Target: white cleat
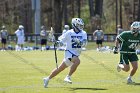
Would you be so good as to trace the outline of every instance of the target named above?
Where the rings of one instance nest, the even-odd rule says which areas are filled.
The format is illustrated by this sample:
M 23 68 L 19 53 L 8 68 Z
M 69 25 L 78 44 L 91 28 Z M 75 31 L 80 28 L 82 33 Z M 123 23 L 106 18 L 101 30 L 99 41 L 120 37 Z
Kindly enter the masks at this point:
M 44 88 L 47 88 L 49 82 L 49 78 L 47 77 L 48 78 L 43 78 L 44 84 Z
M 127 84 L 134 84 L 136 82 L 133 82 L 131 78 L 128 77 L 127 80 Z
M 64 80 L 66 82 L 72 84 L 72 82 L 70 76 L 66 76 Z
M 123 67 L 124 69 L 124 65 L 122 64 L 118 64 L 117 66 L 117 70 L 119 73 L 122 69 Z

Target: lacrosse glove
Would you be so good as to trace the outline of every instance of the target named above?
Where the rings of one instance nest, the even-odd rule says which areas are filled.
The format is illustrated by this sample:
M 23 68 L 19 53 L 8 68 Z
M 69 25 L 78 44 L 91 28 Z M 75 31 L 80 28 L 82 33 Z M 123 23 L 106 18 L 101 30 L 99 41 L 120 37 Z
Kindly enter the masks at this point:
M 113 49 L 113 53 L 116 54 L 118 54 L 118 47 L 114 47 Z
M 60 41 L 56 41 L 55 44 L 57 46 L 63 46 L 63 43 Z
M 79 45 L 81 45 L 83 43 L 79 40 L 81 39 L 76 38 L 72 40 L 77 43 Z

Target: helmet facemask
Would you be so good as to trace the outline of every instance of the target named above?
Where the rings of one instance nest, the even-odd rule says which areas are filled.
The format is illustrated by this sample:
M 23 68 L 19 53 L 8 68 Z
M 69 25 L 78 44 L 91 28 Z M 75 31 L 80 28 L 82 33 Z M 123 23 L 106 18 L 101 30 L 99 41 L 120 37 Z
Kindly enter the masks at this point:
M 79 32 L 83 30 L 84 26 L 84 23 L 81 18 L 73 18 L 72 21 L 72 26 L 75 30 Z
M 132 34 L 134 34 L 139 33 L 140 29 L 138 28 L 133 28 L 132 30 Z
M 136 22 L 138 21 L 134 22 L 133 22 L 131 26 L 131 28 L 132 34 L 136 34 L 139 33 L 140 29 L 140 22 Z

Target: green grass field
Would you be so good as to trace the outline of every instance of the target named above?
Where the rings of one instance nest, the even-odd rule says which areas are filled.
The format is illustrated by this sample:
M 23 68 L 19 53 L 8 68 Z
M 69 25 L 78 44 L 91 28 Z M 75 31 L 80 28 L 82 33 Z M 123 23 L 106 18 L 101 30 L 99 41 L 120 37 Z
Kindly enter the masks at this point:
M 24 51 L 20 52 L 12 51 L 0 51 L 0 93 L 139 93 L 140 87 L 140 73 L 139 68 L 136 74 L 133 78 L 133 79 L 136 83 L 132 85 L 130 85 L 126 84 L 126 79 L 129 73 L 123 72 L 117 72 L 116 70 L 116 66 L 119 60 L 119 54 L 115 55 L 112 53 L 106 53 L 98 52 L 93 49 L 92 48 L 93 43 L 90 43 L 88 47 L 91 50 L 83 51 L 80 57 L 81 61 L 81 63 L 78 68 L 76 72 L 73 74 L 72 78 L 73 84 L 67 84 L 63 82 L 63 80 L 67 74 L 69 70 L 69 68 L 64 71 L 54 78 L 49 82 L 48 88 L 44 88 L 43 85 L 43 78 L 49 75 L 49 74 L 55 67 L 54 51 L 53 50 L 43 51 L 44 52 L 38 51 Z M 60 64 L 63 58 L 63 51 L 57 51 L 58 59 L 58 64 Z

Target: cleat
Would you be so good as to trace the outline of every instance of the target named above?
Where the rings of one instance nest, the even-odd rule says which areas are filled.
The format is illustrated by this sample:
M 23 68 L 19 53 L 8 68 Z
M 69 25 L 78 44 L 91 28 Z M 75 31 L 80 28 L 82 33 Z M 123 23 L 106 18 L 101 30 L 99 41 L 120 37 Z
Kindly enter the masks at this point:
M 64 80 L 66 82 L 72 84 L 72 82 L 70 76 L 66 76 Z
M 47 86 L 49 82 L 49 78 L 47 77 L 48 78 L 43 78 L 44 84 L 44 88 L 47 88 Z
M 134 84 L 136 82 L 133 82 L 131 78 L 127 78 L 127 84 Z
M 117 70 L 119 73 L 122 69 L 123 68 L 124 68 L 123 64 L 118 64 L 117 66 Z

